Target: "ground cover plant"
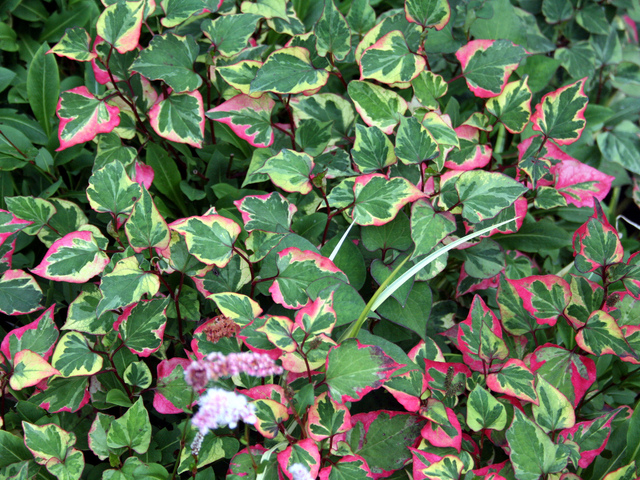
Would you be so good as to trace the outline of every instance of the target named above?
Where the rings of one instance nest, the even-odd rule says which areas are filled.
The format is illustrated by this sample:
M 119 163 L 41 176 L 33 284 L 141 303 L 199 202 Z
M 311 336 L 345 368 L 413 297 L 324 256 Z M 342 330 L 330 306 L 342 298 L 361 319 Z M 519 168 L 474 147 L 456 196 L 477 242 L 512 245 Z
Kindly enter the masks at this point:
M 508 0 L 182 1 L 2 0 L 0 11 L 0 274 L 1 341 L 0 346 L 0 478 L 17 479 L 379 479 L 635 479 L 639 472 L 640 262 L 637 223 L 640 188 L 638 3 L 631 0 Z

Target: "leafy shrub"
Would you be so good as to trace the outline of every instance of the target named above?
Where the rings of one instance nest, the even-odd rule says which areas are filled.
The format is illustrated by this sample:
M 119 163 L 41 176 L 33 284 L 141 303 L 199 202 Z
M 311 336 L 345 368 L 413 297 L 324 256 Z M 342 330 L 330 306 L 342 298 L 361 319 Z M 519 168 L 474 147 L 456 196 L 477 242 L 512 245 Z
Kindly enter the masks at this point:
M 113 479 L 215 478 L 432 479 L 635 479 L 640 450 L 639 417 L 635 410 L 640 358 L 640 275 L 637 234 L 617 225 L 619 215 L 638 204 L 639 142 L 638 3 L 633 1 L 475 0 L 227 1 L 179 0 L 51 3 L 6 0 L 0 18 L 0 99 L 0 184 L 2 188 L 0 308 L 5 336 L 0 346 L 0 473 L 4 478 Z

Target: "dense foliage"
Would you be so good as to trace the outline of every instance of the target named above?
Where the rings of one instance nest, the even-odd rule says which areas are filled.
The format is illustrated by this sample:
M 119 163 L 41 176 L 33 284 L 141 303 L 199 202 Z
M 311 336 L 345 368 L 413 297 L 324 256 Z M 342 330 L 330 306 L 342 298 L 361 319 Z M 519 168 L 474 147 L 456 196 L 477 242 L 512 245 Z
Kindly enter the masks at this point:
M 254 0 L 102 0 L 1 0 L 0 5 L 0 274 L 1 343 L 0 348 L 0 478 L 18 479 L 286 479 L 607 479 L 636 479 L 640 460 L 640 413 L 634 410 L 640 383 L 640 254 L 632 217 L 640 204 L 640 52 L 638 45 L 639 2 L 632 0 Z

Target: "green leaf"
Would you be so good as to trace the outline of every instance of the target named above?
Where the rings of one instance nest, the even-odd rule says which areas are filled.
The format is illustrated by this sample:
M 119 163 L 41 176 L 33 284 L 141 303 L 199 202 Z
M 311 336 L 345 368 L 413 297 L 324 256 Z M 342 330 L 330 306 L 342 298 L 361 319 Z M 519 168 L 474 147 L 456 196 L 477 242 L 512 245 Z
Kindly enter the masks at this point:
M 242 60 L 231 65 L 218 66 L 216 70 L 226 82 L 240 93 L 247 95 L 253 98 L 258 98 L 262 96 L 263 92 L 250 93 L 250 85 L 263 63 L 255 60 Z
M 538 375 L 536 386 L 536 391 L 540 405 L 532 405 L 532 411 L 537 425 L 546 433 L 561 429 L 565 429 L 573 427 L 576 419 L 574 410 L 572 405 L 566 397 L 561 392 L 542 377 Z
M 141 188 L 139 184 L 131 180 L 127 174 L 122 163 L 115 161 L 94 172 L 89 179 L 89 185 L 87 189 L 87 195 L 91 208 L 98 212 L 105 213 L 110 213 L 116 216 L 120 214 L 131 212 L 137 199 L 141 197 Z
M 0 431 L 0 468 L 4 469 L 6 467 L 27 460 L 31 460 L 32 456 L 30 452 L 25 446 L 23 438 L 17 436 L 4 429 Z
M 403 252 L 411 248 L 412 242 L 409 236 L 409 220 L 407 216 L 404 212 L 399 212 L 395 219 L 381 226 L 366 226 L 361 228 L 361 234 L 362 246 L 370 251 L 381 250 L 385 251 L 391 249 Z M 342 245 L 341 249 L 345 247 L 349 242 Z
M 372 225 L 380 226 L 394 219 L 400 209 L 405 205 L 423 197 L 423 193 L 407 180 L 401 177 L 395 177 L 390 180 L 380 174 L 370 174 L 357 177 L 354 187 L 355 201 L 352 217 L 356 223 L 362 226 Z
M 426 63 L 424 58 L 415 54 L 410 51 L 402 33 L 396 30 L 388 33 L 365 50 L 360 59 L 359 65 L 362 79 L 368 78 L 387 84 L 393 84 L 403 82 L 409 82 L 418 76 L 419 72 L 424 69 Z
M 135 256 L 131 256 L 118 261 L 111 272 L 103 276 L 100 286 L 100 290 L 102 297 L 98 305 L 96 312 L 98 317 L 108 310 L 114 310 L 118 308 L 127 306 L 137 301 L 144 295 L 154 296 L 159 291 L 159 280 L 156 274 L 147 273 L 141 269 L 138 261 Z
M 51 133 L 51 118 L 54 115 L 60 92 L 60 87 L 59 74 L 56 60 L 54 55 L 48 55 L 48 46 L 45 41 L 40 47 L 34 55 L 29 66 L 27 74 L 27 92 L 30 106 L 36 118 L 44 130 L 48 138 Z
M 200 15 L 204 13 L 217 12 L 221 0 L 162 0 L 161 5 L 166 16 L 161 20 L 162 25 L 167 28 L 172 28 L 177 26 L 184 22 L 193 16 Z
M 297 192 L 305 195 L 309 193 L 313 188 L 311 181 L 311 176 L 314 166 L 312 157 L 306 153 L 298 152 L 288 149 L 283 149 L 276 155 L 267 159 L 262 167 L 254 172 L 260 174 L 267 174 L 273 183 L 277 186 L 288 192 Z
M 606 16 L 604 7 L 595 3 L 587 3 L 579 9 L 576 15 L 576 21 L 579 25 L 592 34 L 607 35 L 610 29 L 611 28 Z
M 143 389 L 148 388 L 152 382 L 152 374 L 147 364 L 141 361 L 131 363 L 125 370 L 123 376 L 123 380 L 129 385 Z
M 146 146 L 147 151 L 146 162 L 154 171 L 154 186 L 177 206 L 186 217 L 187 211 L 180 188 L 181 175 L 174 161 L 161 146 L 151 143 Z
M 355 115 L 351 103 L 338 95 L 330 93 L 322 93 L 307 97 L 301 96 L 292 98 L 290 104 L 293 111 L 295 124 L 299 125 L 302 120 L 315 120 L 319 122 L 333 122 L 331 145 L 337 144 L 335 143 L 342 141 L 343 137 L 349 135 L 355 119 Z
M 111 423 L 107 436 L 107 444 L 109 448 L 118 448 L 127 447 L 132 449 L 139 454 L 143 454 L 147 452 L 151 439 L 151 426 L 148 412 L 144 406 L 143 399 L 140 397 L 127 411 L 124 415 Z
M 43 228 L 38 233 L 38 237 L 46 246 L 50 248 L 54 242 L 63 236 L 73 232 L 82 230 L 91 231 L 97 240 L 99 245 L 105 248 L 108 242 L 104 236 L 94 227 L 84 226 L 88 224 L 88 219 L 81 208 L 73 202 L 57 198 L 51 198 L 50 203 L 54 205 L 56 211 Z
M 406 17 L 409 22 L 416 23 L 427 28 L 434 28 L 441 31 L 448 23 L 451 15 L 451 11 L 447 0 L 406 0 L 404 6 Z
M 58 370 L 63 377 L 84 376 L 89 376 L 94 374 L 102 368 L 103 362 L 103 358 L 91 350 L 87 340 L 81 333 L 75 332 L 67 332 L 59 341 L 54 352 L 52 359 L 52 366 Z
M 255 29 L 260 16 L 246 13 L 220 16 L 214 20 L 207 19 L 201 24 L 201 28 L 206 37 L 211 40 L 212 45 L 219 54 L 225 57 L 230 57 L 241 52 L 246 46 Z
M 460 61 L 465 79 L 470 90 L 479 98 L 488 98 L 500 95 L 510 75 L 518 66 L 525 54 L 524 48 L 516 45 L 507 40 L 472 40 L 456 52 L 456 58 Z
M 154 105 L 149 112 L 149 119 L 152 127 L 157 134 L 166 139 L 174 142 L 187 144 L 200 149 L 204 138 L 204 125 L 205 121 L 204 114 L 203 100 L 199 91 L 194 91 L 181 94 L 172 94 Z
M 572 17 L 574 12 L 572 3 L 561 0 L 543 0 L 542 5 L 542 12 L 544 16 L 549 24 L 556 24 L 568 20 Z
M 583 79 L 544 95 L 540 103 L 536 106 L 535 111 L 531 118 L 534 130 L 542 132 L 545 136 L 551 138 L 560 145 L 568 145 L 579 139 L 586 124 L 584 116 L 588 101 L 584 88 L 586 79 Z
M 46 53 L 51 53 L 78 61 L 90 61 L 97 57 L 97 54 L 91 51 L 91 38 L 84 28 L 76 27 L 66 29 L 65 33 L 59 42 Z
M 28 235 L 35 235 L 46 225 L 55 213 L 56 209 L 52 203 L 44 199 L 30 196 L 22 197 L 7 197 L 4 199 L 9 211 L 18 218 L 32 223 L 26 226 L 21 230 Z
M 483 220 L 494 217 L 502 210 L 512 205 L 515 200 L 527 191 L 526 187 L 515 180 L 501 173 L 478 170 L 463 172 L 456 182 L 455 187 L 463 207 L 462 216 L 471 223 L 477 223 Z
M 530 101 L 531 103 L 532 93 L 528 85 L 528 77 L 526 76 L 516 82 L 508 83 L 500 95 L 489 99 L 486 104 L 487 110 L 499 119 L 504 125 L 507 130 L 512 133 L 521 133 L 529 121 L 531 110 Z
M 587 40 L 573 43 L 570 47 L 557 49 L 554 56 L 569 73 L 574 78 L 581 78 L 591 76 L 595 74 L 593 66 L 596 60 L 596 55 L 594 50 Z
M 640 139 L 638 139 L 638 127 L 634 124 L 627 120 L 624 120 L 612 130 L 602 132 L 597 135 L 597 143 L 600 151 L 605 159 L 617 163 L 635 174 L 640 175 Z
M 314 120 L 301 120 L 295 131 L 295 141 L 301 150 L 313 157 L 321 155 L 328 145 L 332 137 L 333 122 L 318 122 Z
M 6 270 L 0 279 L 0 312 L 9 315 L 18 315 L 31 313 L 41 308 L 40 303 L 43 297 L 42 291 L 35 279 L 27 273 L 21 270 Z
M 387 136 L 377 127 L 366 127 L 362 125 L 356 125 L 356 136 L 354 146 L 351 152 L 352 157 L 360 172 L 364 173 L 368 173 L 383 169 L 397 162 L 396 156 L 394 150 L 393 145 Z
M 451 214 L 447 212 L 436 212 L 429 202 L 421 199 L 416 201 L 412 206 L 411 223 L 411 237 L 417 247 L 410 258 L 414 259 L 428 253 L 449 234 L 455 231 L 455 220 Z
M 395 153 L 404 164 L 419 164 L 425 161 L 432 160 L 440 155 L 440 150 L 434 138 L 428 130 L 414 117 L 402 117 L 399 126 L 396 137 Z
M 170 298 L 163 299 L 154 299 L 139 302 L 131 309 L 126 309 L 124 313 L 118 317 L 119 325 L 118 330 L 124 344 L 134 353 L 140 357 L 147 357 L 159 349 L 162 344 L 164 331 L 167 320 L 166 311 Z
M 154 36 L 147 48 L 141 51 L 131 66 L 131 71 L 136 72 L 151 80 L 162 80 L 177 93 L 199 89 L 202 83 L 201 77 L 194 71 L 193 66 L 199 51 L 196 41 L 190 36 L 179 36 L 171 33 Z
M 116 49 L 121 54 L 137 49 L 139 40 L 145 6 L 145 2 L 141 0 L 128 0 L 126 1 L 119 1 L 111 4 L 103 11 L 97 20 L 96 26 L 97 34 Z
M 344 17 L 335 6 L 333 0 L 324 0 L 324 7 L 322 15 L 314 27 L 314 31 L 316 39 L 316 48 L 318 53 L 321 57 L 325 57 L 330 53 L 337 61 L 343 61 L 349 53 L 351 49 L 351 31 Z
M 274 131 L 271 121 L 271 114 L 276 102 L 267 95 L 255 98 L 242 94 L 230 99 L 218 106 L 206 112 L 207 117 L 229 126 L 236 135 L 250 143 L 254 147 L 263 148 L 271 146 L 274 140 Z
M 106 247 L 106 240 L 103 236 L 104 242 L 99 242 L 91 231 L 76 231 L 68 234 L 53 243 L 38 266 L 34 268 L 32 272 L 46 279 L 74 283 L 86 283 L 93 277 L 100 274 L 109 262 L 109 257 L 101 250 Z
M 95 285 L 89 285 L 85 291 L 81 292 L 78 296 L 69 306 L 66 321 L 61 330 L 70 330 L 97 335 L 103 335 L 112 330 L 112 324 L 108 323 L 108 317 L 104 315 L 101 319 L 96 316 L 96 310 L 101 297 L 99 290 Z
M 427 324 L 432 306 L 432 295 L 431 290 L 426 282 L 415 282 L 412 287 L 406 300 L 403 304 L 395 298 L 389 298 L 377 308 L 377 313 L 381 316 L 396 324 L 406 328 L 417 334 L 420 338 L 425 339 L 427 335 Z
M 213 265 L 222 268 L 228 264 L 233 254 L 234 245 L 241 231 L 240 227 L 232 220 L 218 215 L 204 215 L 185 218 L 172 223 L 170 227 L 185 238 L 189 253 L 202 262 L 208 265 Z
M 341 403 L 348 401 L 358 401 L 369 392 L 380 387 L 400 366 L 390 357 L 384 353 L 380 347 L 369 345 L 363 345 L 355 339 L 348 339 L 330 350 L 326 363 L 326 381 L 332 398 Z
M 355 57 L 357 62 L 362 56 L 364 51 L 373 45 L 384 36 L 393 31 L 398 31 L 402 33 L 406 41 L 409 48 L 412 52 L 417 52 L 421 41 L 421 31 L 423 30 L 418 24 L 408 22 L 404 11 L 387 16 L 371 29 L 367 32 L 358 45 L 355 52 Z
M 569 454 L 568 448 L 564 445 L 555 445 L 536 424 L 526 417 L 519 409 L 515 408 L 513 422 L 505 434 L 511 450 L 510 457 L 516 475 L 519 480 L 536 480 L 543 475 L 559 472 L 566 466 Z
M 314 91 L 324 86 L 327 82 L 329 74 L 326 70 L 315 68 L 311 62 L 309 51 L 301 47 L 286 47 L 271 53 L 260 69 L 251 83 L 250 92 L 271 92 L 283 94 L 294 94 Z
M 120 109 L 116 106 L 110 105 L 94 96 L 85 86 L 80 86 L 62 93 L 59 100 L 56 113 L 60 120 L 58 132 L 59 136 L 60 146 L 57 151 L 63 150 L 72 146 L 92 140 L 100 133 L 109 133 L 120 124 Z
M 506 426 L 507 416 L 505 407 L 499 402 L 486 390 L 479 385 L 476 386 L 469 395 L 467 406 L 467 424 L 473 431 L 477 432 L 483 429 L 501 430 Z
M 394 128 L 400 121 L 408 107 L 407 102 L 396 93 L 392 91 L 368 82 L 352 80 L 348 86 L 348 94 L 353 101 L 356 109 L 366 124 L 370 126 L 376 126 L 388 135 L 392 134 Z
M 154 202 L 146 188 L 142 187 L 142 194 L 136 203 L 125 225 L 125 231 L 130 245 L 137 254 L 148 248 L 153 247 L 161 249 L 167 248 L 170 242 L 171 238 L 170 232 L 166 222 L 158 210 Z

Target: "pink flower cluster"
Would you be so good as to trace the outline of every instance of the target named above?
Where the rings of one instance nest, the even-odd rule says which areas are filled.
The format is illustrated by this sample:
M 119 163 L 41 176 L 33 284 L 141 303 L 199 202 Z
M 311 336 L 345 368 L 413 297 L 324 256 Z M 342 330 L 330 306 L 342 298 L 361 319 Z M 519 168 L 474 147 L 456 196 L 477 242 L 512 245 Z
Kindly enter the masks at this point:
M 218 352 L 212 352 L 201 360 L 192 362 L 190 366 L 185 370 L 185 379 L 187 383 L 197 390 L 204 388 L 210 380 L 216 380 L 220 378 L 233 376 L 242 373 L 257 377 L 263 377 L 273 375 L 278 375 L 283 373 L 283 368 L 275 363 L 268 355 L 253 352 L 231 353 L 228 356 Z
M 196 437 L 192 445 L 192 450 L 196 455 L 201 445 L 203 437 L 211 430 L 225 426 L 235 428 L 240 420 L 253 425 L 257 420 L 255 413 L 255 407 L 247 402 L 247 397 L 236 393 L 217 388 L 210 388 L 199 400 L 199 409 L 192 419 L 192 425 L 199 429 L 199 433 Z

